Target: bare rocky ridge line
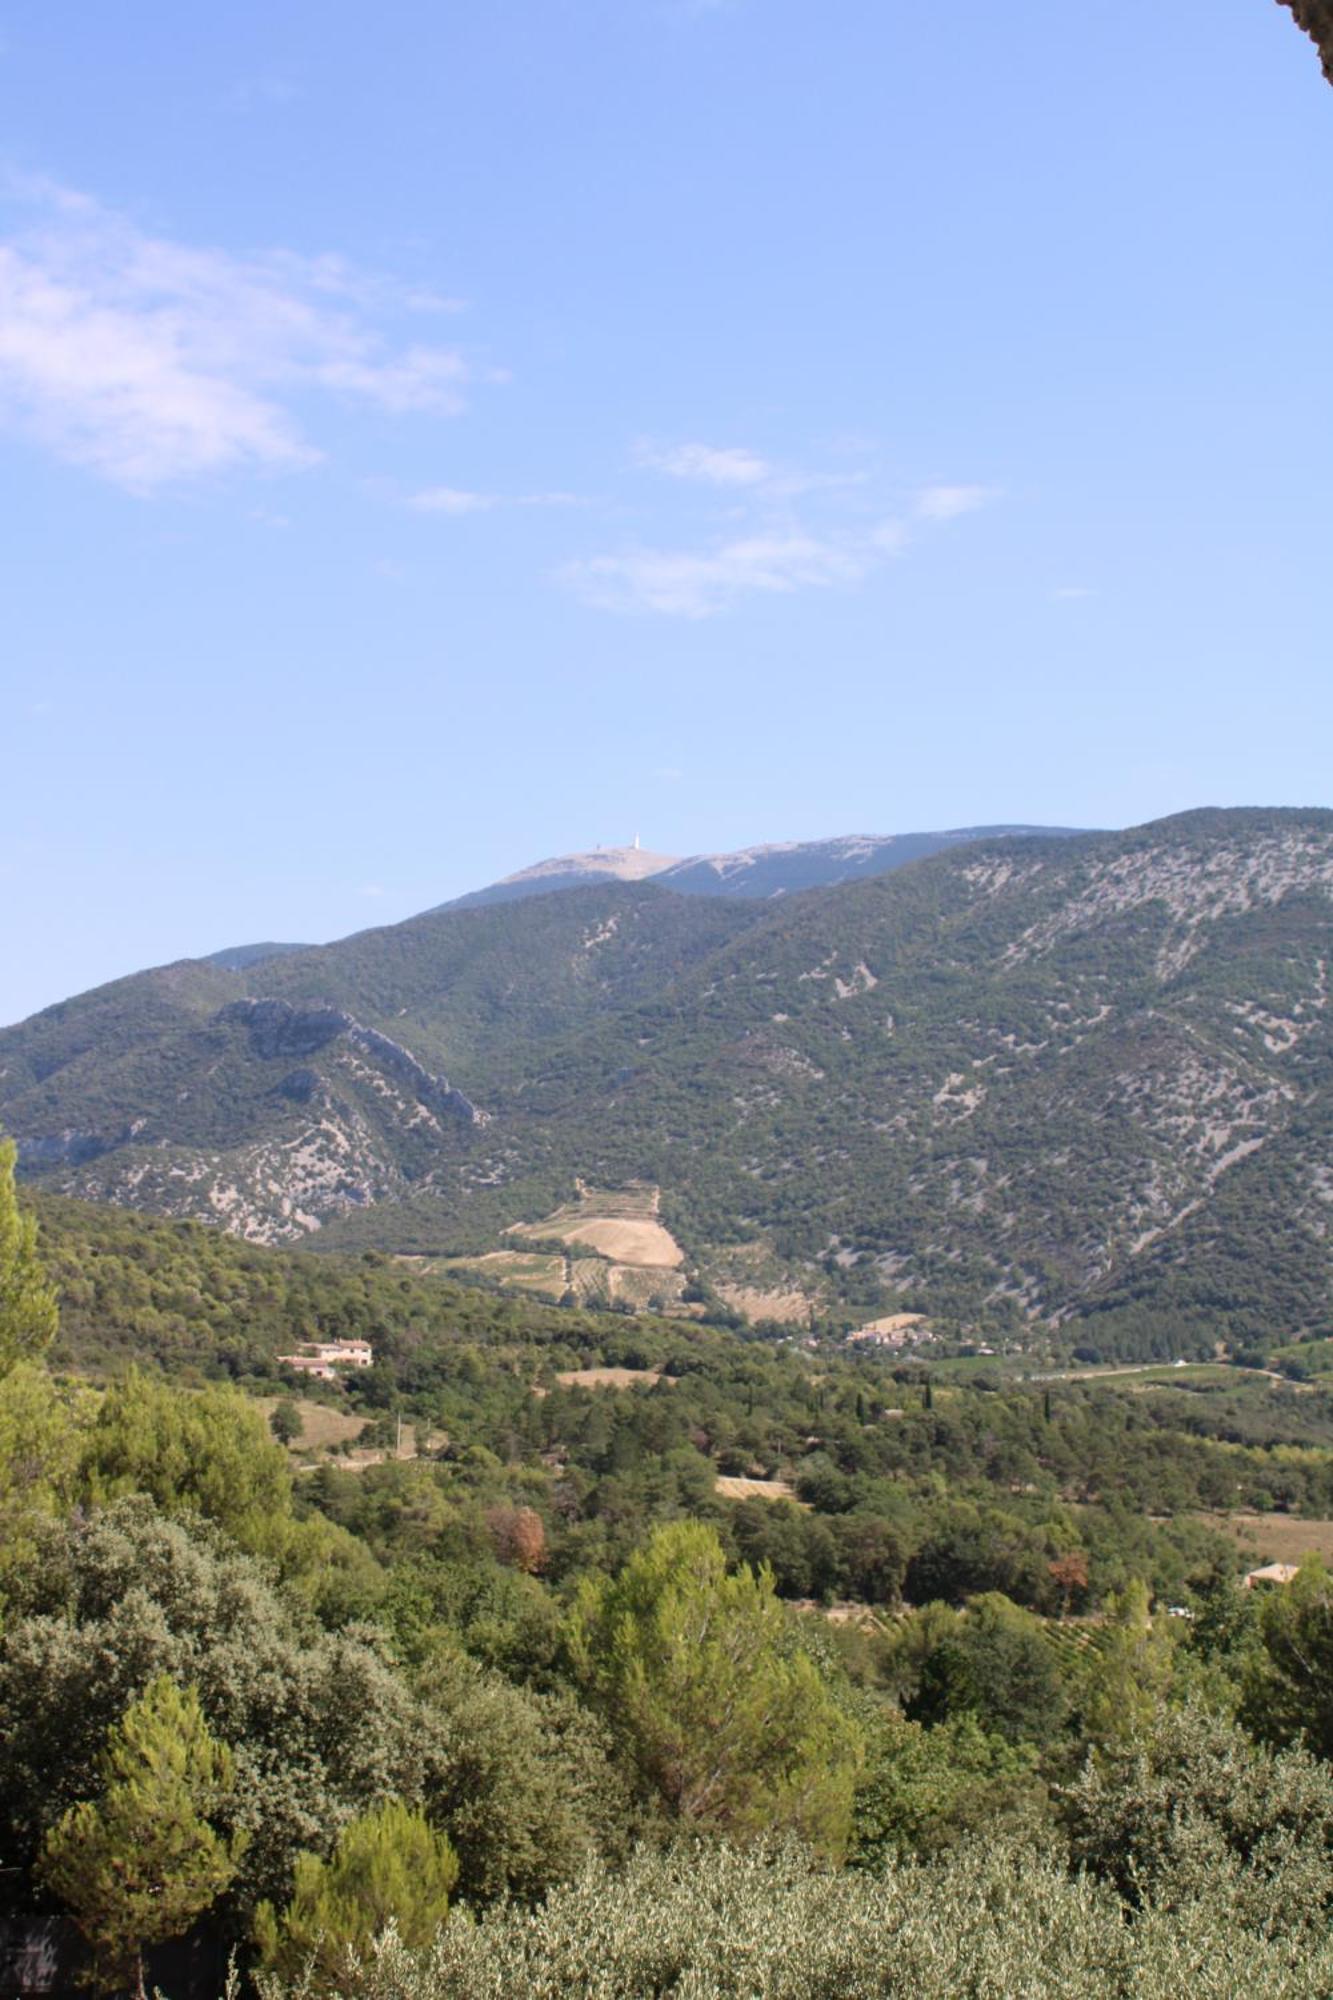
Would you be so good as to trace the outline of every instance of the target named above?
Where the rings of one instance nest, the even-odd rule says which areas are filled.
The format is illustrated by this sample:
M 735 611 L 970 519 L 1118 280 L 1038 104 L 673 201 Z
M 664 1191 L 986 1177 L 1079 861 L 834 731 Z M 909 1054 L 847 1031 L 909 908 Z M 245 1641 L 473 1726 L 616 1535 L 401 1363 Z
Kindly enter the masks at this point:
M 848 1298 L 874 1313 L 935 1306 L 941 1293 L 1059 1323 L 1140 1270 L 1192 1265 L 1205 1238 L 1233 1274 L 1270 1234 L 1293 1264 L 1291 1324 L 1313 1324 L 1333 1272 L 1328 1138 L 1333 1078 L 1333 813 L 1196 813 L 1123 835 L 982 843 L 887 876 L 746 909 L 619 883 L 485 913 L 445 913 L 252 971 L 248 997 L 217 1006 L 218 987 L 189 966 L 95 995 L 0 1035 L 0 1116 L 24 1141 L 25 1166 L 55 1190 L 213 1222 L 262 1242 L 331 1230 L 324 1240 L 441 1255 L 506 1255 L 515 1282 L 535 1286 L 578 1175 L 604 1192 L 647 1181 L 662 1188 L 666 1225 L 685 1254 L 680 1283 L 794 1322 Z M 578 1290 L 565 1265 L 542 1281 Z
M 734 851 L 694 855 L 681 859 L 651 853 L 637 846 L 609 847 L 549 858 L 438 907 L 456 910 L 599 883 L 647 881 L 681 894 L 754 899 L 771 898 L 884 873 L 950 848 L 996 837 L 1060 837 L 1078 830 L 1018 823 L 887 835 L 846 835 L 810 841 L 762 843 Z

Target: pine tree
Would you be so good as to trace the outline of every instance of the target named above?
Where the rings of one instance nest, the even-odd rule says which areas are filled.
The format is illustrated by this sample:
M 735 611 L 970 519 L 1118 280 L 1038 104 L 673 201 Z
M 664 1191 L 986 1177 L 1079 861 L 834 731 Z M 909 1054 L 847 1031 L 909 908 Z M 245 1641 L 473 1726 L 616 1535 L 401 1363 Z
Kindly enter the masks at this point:
M 9 1372 L 18 1360 L 41 1353 L 54 1337 L 58 1324 L 58 1300 L 39 1261 L 36 1246 L 37 1228 L 35 1218 L 19 1209 L 14 1179 L 16 1151 L 13 1141 L 0 1141 L 0 1377 Z
M 392 1921 L 402 1943 L 415 1950 L 428 1946 L 448 1914 L 449 1896 L 458 1874 L 458 1861 L 447 1838 L 432 1829 L 422 1814 L 395 1799 L 346 1825 L 330 1862 L 308 1852 L 297 1857 L 292 1898 L 280 1918 L 266 1902 L 258 1910 L 254 1930 L 266 1966 L 296 1978 L 304 1975 L 303 1992 L 343 1991 L 351 1954 L 363 1955 Z
M 615 1578 L 589 1577 L 583 1583 L 568 1627 L 568 1644 L 577 1669 L 646 1779 L 682 1820 L 741 1839 L 788 1831 L 835 1855 L 845 1844 L 862 1741 L 858 1727 L 834 1700 L 811 1659 L 795 1644 L 769 1570 L 728 1573 L 723 1548 L 712 1527 L 686 1520 L 660 1528 Z
M 132 1977 L 137 2000 L 145 2000 L 143 1953 L 147 1946 L 182 1934 L 234 1879 L 245 1837 L 223 1838 L 207 1821 L 233 1790 L 234 1768 L 230 1750 L 210 1737 L 194 1690 L 182 1693 L 168 1675 L 155 1678 L 112 1731 L 102 1765 L 107 1788 L 98 1800 L 81 1802 L 66 1813 L 47 1836 L 40 1870 L 47 1886 L 68 1905 L 93 1950 L 98 1980 L 119 1985 Z

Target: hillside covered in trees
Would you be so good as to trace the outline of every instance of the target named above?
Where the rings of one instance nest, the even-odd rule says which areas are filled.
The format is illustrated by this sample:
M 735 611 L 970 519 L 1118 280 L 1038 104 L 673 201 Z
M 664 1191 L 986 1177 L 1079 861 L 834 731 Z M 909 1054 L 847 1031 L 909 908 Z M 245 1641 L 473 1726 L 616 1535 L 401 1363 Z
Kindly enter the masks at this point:
M 778 1298 L 792 1323 L 914 1309 L 995 1334 L 1058 1330 L 1107 1354 L 1204 1353 L 1212 1343 L 1323 1336 L 1331 1331 L 1327 1164 L 1333 1106 L 1328 968 L 1333 956 L 1333 814 L 1238 811 L 1191 813 L 1124 834 L 979 842 L 868 880 L 771 902 L 677 896 L 650 883 L 602 886 L 431 916 L 235 970 L 191 962 L 99 989 L 0 1034 L 0 1103 L 28 1173 L 50 1189 L 221 1224 L 246 1237 L 439 1255 L 494 1254 L 570 1202 L 579 1187 L 651 1187 L 695 1298 L 739 1288 Z
M 266 1996 L 642 1994 L 898 1994 L 1234 1992 L 1238 1976 L 1280 1996 L 1322 1992 L 1333 1894 L 1333 1733 L 1325 1702 L 1331 1585 L 1316 1559 L 1287 1589 L 1242 1591 L 1237 1577 L 1256 1558 L 1220 1530 L 1237 1510 L 1275 1524 L 1333 1515 L 1333 1401 L 1323 1388 L 1219 1369 L 1187 1389 L 1122 1380 L 1030 1382 L 744 1335 L 694 1322 L 578 1311 L 475 1290 L 378 1256 L 347 1259 L 248 1245 L 202 1228 L 44 1199 L 33 1214 L 0 1173 L 0 1820 L 7 1936 L 37 1937 L 112 1993 L 144 1971 L 179 1996 L 221 1991 L 226 1965 Z M 375 1363 L 309 1395 L 279 1359 L 299 1339 L 369 1337 Z M 306 1421 L 313 1411 L 382 1446 L 349 1454 Z

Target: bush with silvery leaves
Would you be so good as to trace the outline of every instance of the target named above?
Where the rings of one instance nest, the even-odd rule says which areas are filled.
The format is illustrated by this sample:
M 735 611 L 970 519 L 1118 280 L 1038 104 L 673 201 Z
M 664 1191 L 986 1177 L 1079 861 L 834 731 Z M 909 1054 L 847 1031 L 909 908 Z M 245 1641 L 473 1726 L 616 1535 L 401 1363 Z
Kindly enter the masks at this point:
M 1231 2000 L 1245 1992 L 1274 2000 L 1319 2000 L 1333 1989 L 1333 1943 L 1313 1934 L 1263 1935 L 1237 1920 L 1228 1878 L 1172 1907 L 1149 1904 L 1130 1921 L 1111 1888 L 1070 1872 L 1056 1853 L 978 1846 L 956 1850 L 942 1864 L 892 1867 L 880 1876 L 826 1869 L 795 1848 L 765 1852 L 687 1844 L 664 1854 L 641 1850 L 619 1876 L 594 1868 L 533 1911 L 501 1905 L 476 1922 L 453 1916 L 429 1952 L 413 1955 L 390 1930 L 333 1988 L 259 1981 L 267 2000 L 431 2000 L 651 2000 L 1004 2000 Z

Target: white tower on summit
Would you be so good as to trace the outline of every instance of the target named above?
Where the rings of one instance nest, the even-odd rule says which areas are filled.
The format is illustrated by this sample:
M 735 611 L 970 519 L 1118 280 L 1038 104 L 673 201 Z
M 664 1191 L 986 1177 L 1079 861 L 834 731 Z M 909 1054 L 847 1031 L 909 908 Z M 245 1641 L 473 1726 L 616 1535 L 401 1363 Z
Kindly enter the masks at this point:
M 636 852 L 640 851 L 641 845 L 640 835 L 636 832 L 633 843 L 633 850 Z

